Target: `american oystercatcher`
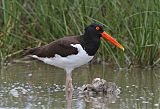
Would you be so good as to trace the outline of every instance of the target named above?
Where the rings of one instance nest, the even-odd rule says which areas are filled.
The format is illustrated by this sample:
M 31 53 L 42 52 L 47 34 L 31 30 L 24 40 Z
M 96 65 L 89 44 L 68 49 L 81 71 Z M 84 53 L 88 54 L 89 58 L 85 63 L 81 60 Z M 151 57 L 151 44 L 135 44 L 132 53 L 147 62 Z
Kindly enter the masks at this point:
M 27 49 L 24 53 L 25 57 L 26 55 L 44 62 L 44 63 L 56 66 L 65 70 L 67 74 L 66 75 L 66 88 L 68 91 L 69 87 L 72 91 L 72 83 L 71 72 L 76 68 L 87 63 L 92 60 L 100 45 L 100 38 L 102 37 L 115 45 L 123 50 L 124 50 L 123 46 L 119 44 L 116 40 L 106 33 L 103 29 L 103 25 L 94 23 L 85 28 L 85 31 L 83 35 L 67 37 L 62 38 L 52 42 L 46 45 L 40 47 Z

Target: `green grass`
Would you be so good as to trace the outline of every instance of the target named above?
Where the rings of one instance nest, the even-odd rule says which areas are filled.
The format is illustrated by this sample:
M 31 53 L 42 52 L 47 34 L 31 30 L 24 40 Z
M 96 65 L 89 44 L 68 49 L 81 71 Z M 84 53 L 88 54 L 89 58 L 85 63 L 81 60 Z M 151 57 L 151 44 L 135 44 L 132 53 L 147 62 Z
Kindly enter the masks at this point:
M 144 66 L 149 65 L 153 66 L 160 63 L 160 5 L 159 0 L 131 0 L 133 1 L 125 0 L 110 0 L 112 1 L 104 0 L 70 0 L 66 1 L 58 0 L 26 0 L 22 2 L 22 0 L 2 0 L 0 3 L 0 61 L 4 60 L 8 57 L 12 57 L 14 55 L 19 53 L 25 48 L 30 47 L 34 47 L 42 45 L 67 35 L 78 35 L 83 33 L 86 26 L 93 22 L 101 23 L 105 25 L 105 30 L 119 41 L 125 48 L 125 52 L 115 47 L 107 42 L 103 40 L 102 45 L 97 55 L 107 62 L 116 63 L 120 68 L 123 64 L 125 66 L 131 64 Z

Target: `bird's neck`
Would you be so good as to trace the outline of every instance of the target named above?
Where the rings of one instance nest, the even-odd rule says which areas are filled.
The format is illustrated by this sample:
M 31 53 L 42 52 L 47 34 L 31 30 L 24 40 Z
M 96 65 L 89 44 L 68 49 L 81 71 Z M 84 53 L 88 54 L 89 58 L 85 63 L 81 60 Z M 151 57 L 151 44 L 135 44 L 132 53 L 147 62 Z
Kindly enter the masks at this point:
M 83 48 L 84 50 L 85 48 L 85 50 L 89 56 L 94 56 L 98 49 L 100 45 L 100 37 L 96 37 L 95 35 L 95 37 L 90 35 L 91 34 L 85 34 L 80 36 L 80 41 Z

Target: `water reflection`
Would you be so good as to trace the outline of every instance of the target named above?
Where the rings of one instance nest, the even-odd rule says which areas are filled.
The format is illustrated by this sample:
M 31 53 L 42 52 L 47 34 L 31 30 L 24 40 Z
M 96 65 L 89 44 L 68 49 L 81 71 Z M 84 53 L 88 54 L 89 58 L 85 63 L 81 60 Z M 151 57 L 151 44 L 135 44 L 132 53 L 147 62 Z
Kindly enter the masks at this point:
M 101 108 L 109 107 L 107 106 L 111 103 L 115 103 L 117 98 L 117 96 L 116 95 L 108 94 L 107 95 L 100 97 L 85 97 L 85 101 L 91 103 L 92 107 Z
M 1 68 L 0 77 L 0 108 L 23 108 L 27 109 L 34 108 L 53 108 L 63 109 L 67 108 L 78 109 L 98 109 L 96 108 L 124 109 L 124 107 L 127 109 L 131 108 L 138 109 L 148 109 L 152 108 L 159 109 L 160 97 L 160 69 L 152 70 L 138 69 L 117 71 L 110 68 L 110 66 L 95 65 L 94 64 L 90 70 L 87 65 L 75 70 L 73 74 L 73 84 L 74 88 L 72 100 L 66 102 L 65 89 L 65 74 L 63 70 L 37 62 L 33 62 L 28 64 L 10 64 L 9 66 Z M 98 77 L 116 83 L 119 87 L 121 91 L 120 95 L 118 96 L 107 95 L 107 96 L 102 95 L 97 96 L 84 96 L 78 94 L 78 89 L 84 84 L 91 83 L 92 80 Z

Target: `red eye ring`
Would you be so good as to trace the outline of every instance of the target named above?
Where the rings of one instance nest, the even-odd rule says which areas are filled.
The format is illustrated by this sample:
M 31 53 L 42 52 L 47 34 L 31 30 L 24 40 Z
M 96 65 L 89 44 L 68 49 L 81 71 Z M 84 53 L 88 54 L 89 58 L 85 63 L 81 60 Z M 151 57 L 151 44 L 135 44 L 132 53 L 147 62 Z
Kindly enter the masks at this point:
M 96 30 L 100 30 L 100 27 L 98 26 L 97 25 Z

